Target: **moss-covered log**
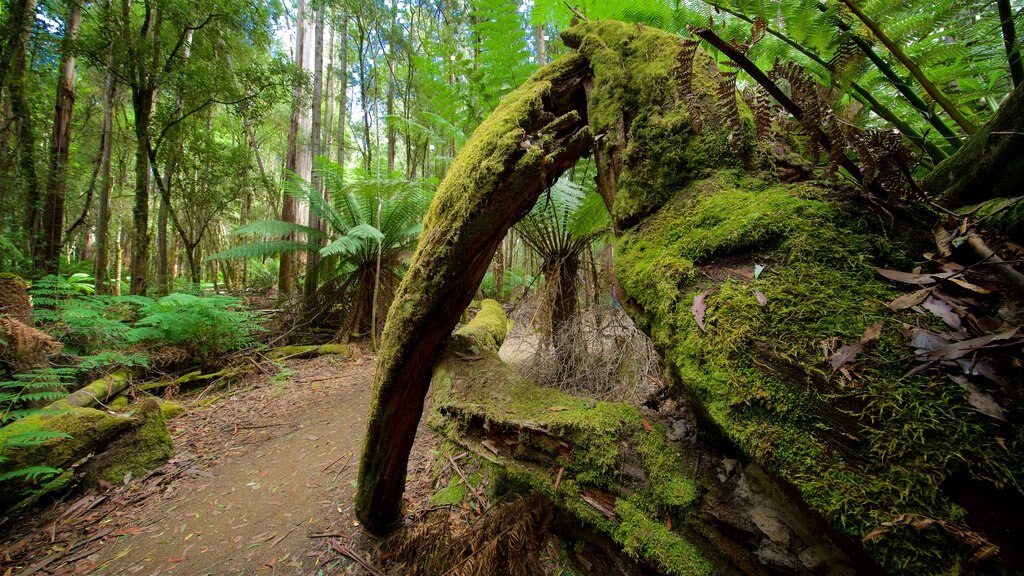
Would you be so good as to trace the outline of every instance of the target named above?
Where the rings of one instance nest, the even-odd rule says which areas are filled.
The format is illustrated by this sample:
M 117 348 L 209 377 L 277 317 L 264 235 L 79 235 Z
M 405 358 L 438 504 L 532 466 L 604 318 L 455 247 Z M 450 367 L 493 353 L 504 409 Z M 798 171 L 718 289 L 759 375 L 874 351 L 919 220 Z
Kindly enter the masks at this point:
M 135 478 L 164 463 L 172 454 L 171 441 L 158 403 L 142 405 L 134 414 L 114 415 L 97 409 L 82 407 L 49 408 L 0 428 L 0 476 L 11 476 L 3 481 L 3 488 L 0 492 L 0 512 L 35 494 L 61 490 L 71 481 L 76 470 L 92 486 L 99 480 L 119 482 L 130 472 Z M 62 470 L 62 474 L 56 477 L 48 474 L 17 475 L 17 471 L 30 471 L 41 467 Z M 41 442 L 35 440 L 44 434 L 51 439 Z
M 122 369 L 96 380 L 74 392 L 50 404 L 50 409 L 59 409 L 89 407 L 107 404 L 127 388 L 131 380 L 127 371 Z
M 874 573 L 878 569 L 864 558 L 850 558 L 814 521 L 814 517 L 793 504 L 775 482 L 753 465 L 732 464 L 724 482 L 718 476 L 725 468 L 717 451 L 691 443 L 669 443 L 664 425 L 644 417 L 637 408 L 624 404 L 595 401 L 536 386 L 500 360 L 496 352 L 504 335 L 505 317 L 497 303 L 485 303 L 480 313 L 451 339 L 433 371 L 431 426 L 495 465 L 500 477 L 494 482 L 541 492 L 579 522 L 610 537 L 632 557 L 666 574 L 691 575 L 737 572 L 748 574 Z
M 550 88 L 553 78 L 585 77 L 586 101 L 566 100 L 594 133 L 599 188 L 612 213 L 618 234 L 615 269 L 627 310 L 664 353 L 673 395 L 700 416 L 702 436 L 735 450 L 784 483 L 790 496 L 852 559 L 866 554 L 886 572 L 916 574 L 1015 573 L 1024 567 L 1024 534 L 1018 519 L 1024 511 L 1024 434 L 1020 427 L 974 411 L 962 388 L 927 372 L 906 375 L 912 348 L 899 332 L 906 318 L 884 305 L 902 293 L 877 275 L 876 267 L 912 269 L 924 246 L 905 222 L 886 235 L 858 191 L 803 171 L 796 183 L 753 143 L 749 111 L 740 103 L 720 103 L 711 58 L 695 48 L 691 68 L 680 68 L 681 39 L 643 26 L 606 22 L 582 24 L 564 33 L 577 54 L 546 69 L 504 103 L 459 154 L 428 216 L 425 234 L 388 320 L 361 469 L 357 510 L 370 530 L 381 531 L 397 517 L 407 457 L 427 385 L 424 379 L 459 314 L 468 303 L 498 240 L 533 200 L 529 193 L 514 200 L 495 191 L 524 185 L 524 177 L 507 160 L 513 152 L 545 140 L 525 136 L 522 117 L 544 107 L 524 104 Z M 535 442 L 531 421 L 557 441 L 590 446 L 596 468 L 613 467 L 616 456 L 575 433 L 567 419 L 587 408 L 528 388 L 488 362 L 486 349 L 479 360 L 448 359 L 497 376 L 505 384 L 476 388 L 468 376 L 465 400 L 441 399 L 452 420 L 504 423 Z M 834 373 L 827 359 L 840 345 L 858 342 L 869 328 L 881 324 L 880 339 L 853 369 Z M 620 439 L 637 420 L 623 412 L 620 425 L 597 429 Z M 526 411 L 520 394 L 566 410 Z M 1019 420 L 1019 403 L 1004 406 L 1009 421 Z M 565 470 L 588 473 L 572 456 Z M 716 525 L 703 514 L 692 514 L 710 531 Z M 1006 108 L 1009 115 L 1019 104 L 1019 90 Z M 505 153 L 495 153 L 498 142 L 508 142 Z M 495 224 L 493 233 L 473 227 Z M 708 108 L 719 117 L 709 125 Z M 443 365 L 434 382 L 445 381 Z
M 439 351 L 471 300 L 484 275 L 496 247 L 512 225 L 526 214 L 539 195 L 590 148 L 592 142 L 583 113 L 584 83 L 589 76 L 587 61 L 574 55 L 544 67 L 519 88 L 505 96 L 498 108 L 478 127 L 452 165 L 437 192 L 424 224 L 418 247 L 388 315 L 378 359 L 366 439 L 360 463 L 356 506 L 357 516 L 371 532 L 384 532 L 400 517 L 408 457 L 422 410 L 433 364 Z
M 352 353 L 351 349 L 348 345 L 342 344 L 326 344 L 322 345 L 306 345 L 284 346 L 276 348 L 270 351 L 268 355 L 271 359 L 278 360 L 297 358 L 307 358 L 330 354 L 339 355 L 343 357 L 351 357 Z

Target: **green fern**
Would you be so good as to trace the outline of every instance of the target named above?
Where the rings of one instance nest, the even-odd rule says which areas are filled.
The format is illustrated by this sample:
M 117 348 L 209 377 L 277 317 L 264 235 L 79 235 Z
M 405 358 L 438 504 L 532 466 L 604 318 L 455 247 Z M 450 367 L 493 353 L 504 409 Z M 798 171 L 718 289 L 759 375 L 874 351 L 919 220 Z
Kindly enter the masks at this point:
M 218 295 L 202 297 L 183 293 L 176 293 L 161 298 L 141 311 L 141 317 L 128 335 L 132 342 L 155 341 L 186 346 L 204 359 L 211 359 L 224 352 L 243 348 L 253 343 L 253 334 L 263 329 L 258 325 L 256 316 L 236 298 Z

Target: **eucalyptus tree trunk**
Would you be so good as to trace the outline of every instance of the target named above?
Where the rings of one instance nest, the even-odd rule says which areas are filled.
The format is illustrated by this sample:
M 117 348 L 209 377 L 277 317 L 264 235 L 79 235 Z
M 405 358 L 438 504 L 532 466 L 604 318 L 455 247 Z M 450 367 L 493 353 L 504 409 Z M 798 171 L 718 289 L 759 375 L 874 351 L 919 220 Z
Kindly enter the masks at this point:
M 0 78 L 0 82 L 6 82 L 13 120 L 16 126 L 18 145 L 18 165 L 25 183 L 26 229 L 29 233 L 30 253 L 34 253 L 38 236 L 40 221 L 40 186 L 36 167 L 35 146 L 35 138 L 31 113 L 25 94 L 25 77 L 28 64 L 28 49 L 36 6 L 35 0 L 25 0 L 11 6 L 11 15 L 8 44 L 8 50 L 4 55 L 5 60 L 9 58 L 9 68 L 1 71 L 5 76 Z
M 289 128 L 285 169 L 287 173 L 293 173 L 299 176 L 308 178 L 305 168 L 309 165 L 308 156 L 308 145 L 303 141 L 308 138 L 309 130 L 302 129 L 307 126 L 305 120 L 308 116 L 307 110 L 302 105 L 302 87 L 298 83 L 293 89 L 293 101 Z M 310 53 L 305 15 L 306 7 L 306 0 L 300 0 L 297 7 L 295 63 L 308 71 L 312 66 L 306 66 L 306 54 Z M 281 254 L 280 259 L 278 286 L 281 296 L 291 294 L 296 284 L 295 271 L 296 261 L 294 254 Z M 288 222 L 297 222 L 298 207 L 294 198 L 287 194 L 283 194 L 281 220 Z M 294 240 L 294 233 L 287 238 Z
M 348 86 L 348 47 L 349 35 L 348 12 L 343 7 L 341 20 L 342 24 L 341 36 L 342 40 L 339 73 L 341 80 L 339 92 L 339 98 L 337 128 L 337 163 L 344 169 L 346 147 L 345 132 L 348 110 L 347 92 Z
M 323 50 L 324 6 L 321 4 L 316 13 L 315 36 L 314 75 L 312 101 L 312 110 L 311 139 L 310 148 L 313 155 L 319 156 L 321 152 L 321 109 L 323 97 Z M 304 299 L 307 307 L 312 306 L 315 293 L 318 286 L 318 277 L 317 272 L 320 259 L 319 253 L 314 251 L 308 255 L 306 263 L 306 275 L 304 283 Z M 310 201 L 308 208 L 308 227 L 318 229 L 322 226 L 318 214 Z M 310 194 L 321 194 L 321 186 L 319 178 L 315 172 L 311 174 L 310 185 Z
M 112 187 L 111 169 L 112 161 L 113 116 L 116 98 L 117 85 L 113 71 L 117 65 L 115 53 L 112 46 L 108 48 L 107 67 L 104 78 L 103 111 L 100 142 L 101 150 L 99 191 L 98 200 L 99 206 L 96 233 L 96 254 L 94 270 L 95 288 L 98 294 L 107 293 L 108 289 L 106 285 L 108 266 L 108 243 L 110 219 L 110 194 Z
M 170 203 L 174 178 L 177 168 L 177 160 L 183 148 L 183 137 L 180 133 L 179 128 L 173 128 L 174 132 L 170 139 L 166 154 L 166 158 L 163 175 L 163 194 L 160 193 L 157 232 L 157 289 L 159 294 L 167 294 L 171 289 L 172 278 L 170 274 L 170 269 L 168 253 L 169 249 L 169 238 L 168 231 Z M 190 56 L 193 36 L 193 31 L 188 30 L 185 34 L 182 50 L 182 62 L 187 62 Z M 179 88 L 176 93 L 171 118 L 177 118 L 182 114 L 183 98 L 183 89 Z
M 58 273 L 64 223 L 64 211 L 67 175 L 67 168 L 75 94 L 75 58 L 73 46 L 81 21 L 82 5 L 80 0 L 72 0 L 66 17 L 59 76 L 57 82 L 55 111 L 50 152 L 49 169 L 44 207 L 40 250 L 36 253 L 36 266 L 50 274 Z

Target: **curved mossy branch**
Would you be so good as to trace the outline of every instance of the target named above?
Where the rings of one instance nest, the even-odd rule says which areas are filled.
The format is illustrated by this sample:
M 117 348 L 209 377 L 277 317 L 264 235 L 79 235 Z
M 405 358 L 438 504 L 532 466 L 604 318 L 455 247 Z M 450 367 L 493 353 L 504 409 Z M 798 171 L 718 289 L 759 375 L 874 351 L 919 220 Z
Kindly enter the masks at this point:
M 440 187 L 426 217 L 420 243 L 389 312 L 378 358 L 367 432 L 359 472 L 355 512 L 366 529 L 379 534 L 388 530 L 400 516 L 408 457 L 423 408 L 432 367 L 443 344 L 470 301 L 486 271 L 492 255 L 509 228 L 528 212 L 540 194 L 591 148 L 592 140 L 586 123 L 583 84 L 590 74 L 588 61 L 575 54 L 545 66 L 519 88 L 510 93 L 476 131 L 456 158 Z

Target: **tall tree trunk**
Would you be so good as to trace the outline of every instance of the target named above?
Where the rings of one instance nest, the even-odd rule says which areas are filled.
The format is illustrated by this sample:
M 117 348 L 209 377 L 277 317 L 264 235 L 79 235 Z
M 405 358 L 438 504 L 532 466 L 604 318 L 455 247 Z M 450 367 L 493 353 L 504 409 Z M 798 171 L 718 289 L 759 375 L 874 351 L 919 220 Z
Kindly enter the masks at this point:
M 23 51 L 34 24 L 36 4 L 36 0 L 11 0 L 8 4 L 7 34 L 0 59 L 0 91 L 5 87 L 8 75 L 12 69 L 16 69 L 19 54 L 24 54 Z
M 168 228 L 170 207 L 169 202 L 172 196 L 172 187 L 177 167 L 177 161 L 183 147 L 183 137 L 179 127 L 175 127 L 166 150 L 166 158 L 163 175 L 163 194 L 160 194 L 157 231 L 157 288 L 159 295 L 167 294 L 170 290 L 173 279 L 170 275 L 169 258 L 168 259 L 169 241 Z M 193 37 L 193 30 L 186 30 L 181 50 L 182 62 L 187 62 L 190 56 Z M 183 89 L 179 88 L 176 92 L 171 118 L 176 119 L 182 114 L 183 100 Z
M 113 46 L 109 46 L 107 57 L 107 68 L 104 81 L 103 106 L 103 115 L 101 127 L 101 155 L 98 216 L 96 232 L 96 254 L 94 270 L 95 288 L 98 294 L 108 293 L 106 283 L 108 269 L 108 244 L 110 217 L 110 209 L 109 202 L 112 185 L 111 171 L 112 161 L 113 116 L 116 98 L 117 83 L 113 72 L 117 64 Z
M 330 23 L 330 34 L 326 49 L 328 57 L 325 85 L 324 104 L 326 109 L 323 124 L 321 151 L 316 153 L 325 157 L 330 157 L 333 134 L 334 94 L 333 86 L 334 82 L 335 26 L 335 15 L 333 7 L 330 12 L 330 18 L 326 20 Z
M 363 166 L 367 173 L 371 172 L 373 154 L 370 133 L 370 103 L 367 54 L 368 41 L 367 36 L 367 31 L 363 17 L 363 6 L 360 2 L 360 10 L 356 20 L 359 36 L 358 56 L 359 62 L 359 75 L 361 104 L 363 119 L 363 132 L 365 149 L 364 151 Z
M 312 101 L 311 152 L 318 157 L 321 153 L 321 109 L 323 97 L 323 32 L 325 7 L 321 4 L 316 13 L 315 37 L 314 75 Z M 313 306 L 313 297 L 318 286 L 317 268 L 320 260 L 319 252 L 312 252 L 307 256 L 306 267 L 306 275 L 304 283 L 304 299 L 307 306 Z M 310 202 L 308 209 L 308 224 L 310 228 L 320 229 L 320 218 Z M 310 182 L 310 194 L 321 194 L 319 177 L 313 172 Z
M 547 56 L 545 32 L 543 24 L 538 24 L 535 28 L 537 55 L 537 62 L 538 66 L 543 66 L 547 64 Z
M 337 163 L 344 169 L 346 148 L 345 137 L 345 130 L 348 114 L 347 90 L 348 86 L 348 42 L 349 38 L 348 25 L 348 10 L 342 9 L 342 28 L 341 35 L 342 39 L 341 54 L 341 60 L 339 68 L 339 75 L 341 79 L 339 94 L 337 140 Z
M 35 0 L 25 0 L 11 7 L 11 12 L 9 45 L 10 51 L 4 54 L 4 58 L 10 58 L 9 65 L 10 78 L 6 78 L 12 113 L 12 118 L 17 126 L 19 167 L 25 183 L 25 227 L 29 234 L 29 252 L 34 255 L 37 243 L 40 221 L 40 191 L 35 154 L 36 146 L 31 113 L 25 94 L 25 79 L 28 62 L 28 45 L 30 40 L 36 5 Z M 18 8 L 24 13 L 20 20 L 15 12 Z
M 73 44 L 81 22 L 82 6 L 80 0 L 72 0 L 66 17 L 59 76 L 57 82 L 55 111 L 50 152 L 49 167 L 43 213 L 40 250 L 36 253 L 36 267 L 50 274 L 58 273 L 64 223 L 64 210 L 67 175 L 67 164 L 71 132 L 71 125 L 75 96 L 75 60 Z
M 290 177 L 290 173 L 299 174 L 301 150 L 304 146 L 300 141 L 305 135 L 299 133 L 304 113 L 301 106 L 302 94 L 302 86 L 298 84 L 294 87 L 285 163 L 285 178 Z M 281 297 L 291 294 L 296 283 L 295 272 L 296 259 L 294 254 L 286 253 L 280 256 L 278 287 Z M 294 56 L 296 65 L 303 66 L 305 53 L 308 45 L 305 41 L 305 0 L 299 0 L 297 8 L 296 23 L 296 44 Z M 294 198 L 287 193 L 283 195 L 281 219 L 286 222 L 296 222 L 296 203 Z M 289 234 L 288 239 L 294 240 L 294 234 Z
M 132 87 L 132 98 L 134 114 L 136 143 L 135 158 L 135 187 L 133 213 L 133 226 L 130 273 L 131 277 L 130 294 L 143 295 L 147 292 L 150 256 L 149 208 L 151 183 L 150 178 L 149 144 L 150 132 L 155 95 L 155 87 Z

